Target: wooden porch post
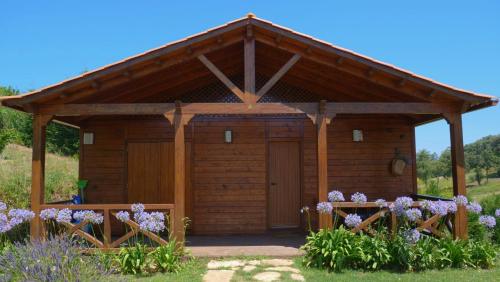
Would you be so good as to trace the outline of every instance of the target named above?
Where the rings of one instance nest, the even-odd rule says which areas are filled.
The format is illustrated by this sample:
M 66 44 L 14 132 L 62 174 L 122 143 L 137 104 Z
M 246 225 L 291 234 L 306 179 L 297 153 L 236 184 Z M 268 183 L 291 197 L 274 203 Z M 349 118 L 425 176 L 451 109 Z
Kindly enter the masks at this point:
M 32 158 L 32 176 L 31 199 L 31 209 L 36 214 L 30 225 L 30 233 L 31 239 L 39 239 L 42 235 L 42 223 L 39 217 L 40 209 L 40 205 L 44 203 L 44 188 L 45 166 L 45 145 L 46 125 L 52 118 L 52 116 L 46 115 L 35 114 L 33 120 L 33 135 Z
M 174 172 L 174 205 L 173 232 L 174 236 L 178 242 L 184 242 L 185 236 L 184 232 L 183 219 L 185 216 L 185 189 L 186 177 L 185 166 L 186 162 L 185 149 L 185 124 L 186 126 L 194 115 L 182 114 L 181 109 L 181 103 L 176 101 L 176 112 L 172 115 L 166 115 L 166 116 L 174 126 Z
M 330 122 L 330 120 L 325 113 L 326 101 L 321 101 L 319 108 L 319 112 L 316 118 L 317 128 L 317 139 L 318 183 L 318 198 L 319 202 L 324 202 L 328 201 L 328 163 L 327 144 L 328 146 L 327 137 L 327 126 Z M 319 229 L 332 228 L 332 215 L 319 215 Z
M 448 121 L 450 129 L 451 156 L 452 168 L 453 190 L 454 196 L 461 195 L 466 196 L 465 164 L 464 155 L 462 123 L 461 113 L 454 113 L 445 115 L 447 121 Z M 467 215 L 465 207 L 460 206 L 454 218 L 454 238 L 467 239 Z

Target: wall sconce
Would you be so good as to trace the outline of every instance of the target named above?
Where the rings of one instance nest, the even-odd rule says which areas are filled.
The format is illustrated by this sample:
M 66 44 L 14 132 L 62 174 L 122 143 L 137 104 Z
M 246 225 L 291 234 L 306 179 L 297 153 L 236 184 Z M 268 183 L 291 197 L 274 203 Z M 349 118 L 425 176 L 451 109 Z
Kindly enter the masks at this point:
M 353 141 L 356 142 L 362 142 L 363 140 L 363 132 L 364 131 L 355 129 L 354 131 L 353 129 Z
M 90 132 L 84 132 L 83 135 L 83 144 L 85 145 L 89 145 L 94 144 L 94 133 Z
M 225 130 L 224 135 L 225 144 L 226 143 L 232 143 L 232 130 Z

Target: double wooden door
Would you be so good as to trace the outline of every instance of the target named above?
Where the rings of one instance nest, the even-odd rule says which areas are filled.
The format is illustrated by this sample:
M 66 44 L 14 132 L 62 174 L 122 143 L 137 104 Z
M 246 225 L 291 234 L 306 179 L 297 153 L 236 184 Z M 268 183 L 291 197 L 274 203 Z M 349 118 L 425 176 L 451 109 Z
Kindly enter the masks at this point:
M 279 142 L 270 142 L 269 147 L 269 201 L 268 205 L 269 213 L 269 224 L 271 228 L 294 228 L 300 226 L 301 181 L 300 156 L 300 142 Z

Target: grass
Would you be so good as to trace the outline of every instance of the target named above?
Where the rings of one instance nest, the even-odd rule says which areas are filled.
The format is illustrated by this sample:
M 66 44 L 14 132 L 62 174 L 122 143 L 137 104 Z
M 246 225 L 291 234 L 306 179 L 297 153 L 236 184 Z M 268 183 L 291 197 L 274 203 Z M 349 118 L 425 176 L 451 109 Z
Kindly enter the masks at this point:
M 487 184 L 484 180 L 482 184 L 478 186 L 476 182 L 471 183 L 467 183 L 467 196 L 476 201 L 480 201 L 488 197 L 500 194 L 500 178 L 490 178 Z M 451 177 L 447 179 L 440 179 L 439 182 L 439 191 L 438 189 L 439 196 L 450 198 L 453 196 L 452 183 Z M 429 194 L 427 189 L 423 183 L 419 180 L 419 194 Z
M 332 273 L 325 270 L 305 268 L 301 263 L 301 258 L 294 258 L 295 267 L 299 269 L 306 280 L 318 282 L 327 281 L 381 281 L 385 282 L 390 281 L 431 281 L 435 282 L 444 281 L 452 281 L 458 279 L 462 282 L 473 281 L 480 281 L 484 282 L 493 281 L 497 281 L 500 276 L 500 266 L 489 270 L 477 269 L 451 269 L 435 270 L 412 273 L 403 273 L 387 271 L 368 272 L 360 271 L 346 271 L 342 273 Z M 206 266 L 209 260 L 206 258 L 197 258 L 188 262 L 183 270 L 177 274 L 157 274 L 150 276 L 119 276 L 127 280 L 142 281 L 180 281 L 193 282 L 202 281 L 203 275 L 207 271 Z M 263 267 L 259 266 L 250 273 L 244 273 L 241 269 L 236 272 L 231 281 L 237 282 L 244 281 L 255 281 L 251 278 L 256 274 L 263 271 Z M 280 281 L 291 282 L 290 273 L 282 273 Z M 255 257 L 242 257 L 238 258 L 228 258 L 225 260 L 231 260 L 235 259 L 248 260 L 255 259 Z
M 31 149 L 23 146 L 13 144 L 9 144 L 0 155 L 0 199 L 12 207 L 21 208 L 27 208 L 29 204 L 31 184 L 31 161 L 32 153 Z M 78 161 L 76 158 L 64 157 L 48 153 L 46 155 L 46 176 L 45 180 L 46 186 L 46 190 L 45 194 L 47 202 L 71 199 L 70 196 L 77 193 L 76 184 L 78 177 Z

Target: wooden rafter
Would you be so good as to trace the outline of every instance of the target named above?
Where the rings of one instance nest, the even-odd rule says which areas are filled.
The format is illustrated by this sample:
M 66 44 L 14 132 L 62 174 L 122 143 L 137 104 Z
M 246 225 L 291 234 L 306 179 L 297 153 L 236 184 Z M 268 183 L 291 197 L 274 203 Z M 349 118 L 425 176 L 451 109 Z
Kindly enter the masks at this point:
M 241 101 L 245 101 L 245 94 L 223 73 L 207 58 L 203 55 L 199 55 L 198 58 L 218 79 L 236 95 Z
M 283 76 L 294 65 L 301 57 L 301 55 L 297 54 L 296 54 L 291 58 L 282 66 L 278 72 L 276 72 L 256 94 L 256 101 L 257 101 L 269 91 Z

